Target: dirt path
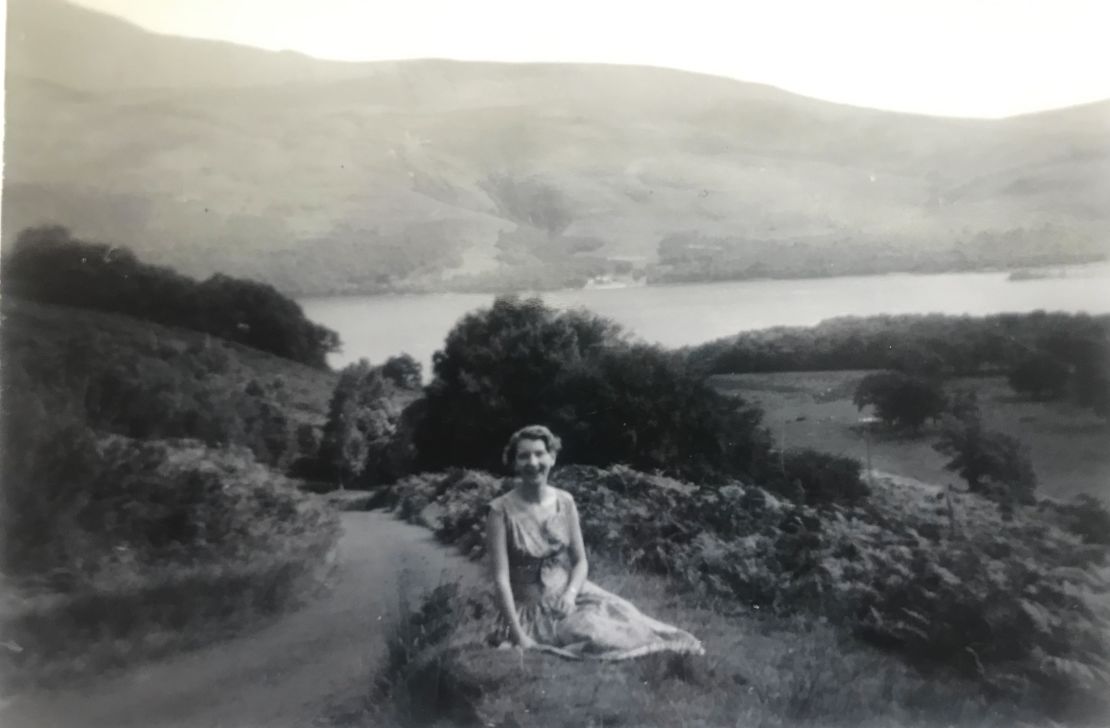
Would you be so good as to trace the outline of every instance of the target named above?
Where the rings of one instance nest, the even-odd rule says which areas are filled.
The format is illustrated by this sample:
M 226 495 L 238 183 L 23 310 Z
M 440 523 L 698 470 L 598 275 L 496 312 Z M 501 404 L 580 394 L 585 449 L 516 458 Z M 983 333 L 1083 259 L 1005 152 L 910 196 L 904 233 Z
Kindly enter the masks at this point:
M 88 682 L 79 687 L 15 696 L 0 712 L 0 724 L 6 728 L 277 728 L 286 726 L 306 728 L 330 705 L 364 692 L 383 653 L 385 636 L 404 594 L 414 603 L 422 592 L 444 581 L 476 579 L 479 567 L 437 546 L 427 530 L 398 522 L 383 513 L 344 513 L 336 585 L 327 595 L 300 611 L 243 637 Z

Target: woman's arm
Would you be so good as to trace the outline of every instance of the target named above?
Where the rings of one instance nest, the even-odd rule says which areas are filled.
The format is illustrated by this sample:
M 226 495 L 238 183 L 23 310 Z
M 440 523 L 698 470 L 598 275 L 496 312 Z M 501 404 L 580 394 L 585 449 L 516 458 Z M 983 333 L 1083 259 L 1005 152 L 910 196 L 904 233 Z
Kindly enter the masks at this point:
M 494 583 L 498 605 L 510 628 L 512 639 L 518 645 L 527 647 L 535 643 L 524 634 L 517 615 L 509 575 L 505 525 L 500 513 L 492 507 L 488 514 L 486 527 L 487 537 L 487 551 L 490 555 L 491 571 Z
M 563 602 L 567 611 L 573 608 L 575 600 L 588 576 L 588 563 L 577 509 L 572 497 L 568 493 L 567 498 L 569 502 L 569 522 L 570 538 L 569 551 L 573 565 L 567 587 L 563 597 Z

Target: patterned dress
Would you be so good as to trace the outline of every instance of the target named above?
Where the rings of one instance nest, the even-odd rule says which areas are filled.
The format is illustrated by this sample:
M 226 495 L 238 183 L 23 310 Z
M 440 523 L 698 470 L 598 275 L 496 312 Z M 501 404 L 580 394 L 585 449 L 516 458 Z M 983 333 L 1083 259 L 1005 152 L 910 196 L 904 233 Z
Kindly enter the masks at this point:
M 504 520 L 511 589 L 522 629 L 544 649 L 567 657 L 621 660 L 665 650 L 704 655 L 703 645 L 690 633 L 646 616 L 629 602 L 587 581 L 582 586 L 573 611 L 565 617 L 557 605 L 571 575 L 570 526 L 574 505 L 570 493 L 557 489 L 554 504 L 541 509 L 530 508 L 512 491 L 492 500 L 489 508 Z M 510 640 L 511 632 L 506 620 L 502 618 L 494 639 L 503 643 Z

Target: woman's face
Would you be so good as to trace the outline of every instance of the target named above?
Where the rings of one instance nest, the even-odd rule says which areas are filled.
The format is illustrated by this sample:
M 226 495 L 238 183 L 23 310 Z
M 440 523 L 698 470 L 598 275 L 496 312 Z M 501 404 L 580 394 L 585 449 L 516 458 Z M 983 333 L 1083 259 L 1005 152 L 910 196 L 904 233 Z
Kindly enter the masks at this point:
M 547 477 L 555 461 L 554 457 L 548 450 L 543 440 L 533 439 L 521 439 L 517 444 L 514 462 L 514 469 L 517 475 L 525 481 L 540 484 L 546 483 Z

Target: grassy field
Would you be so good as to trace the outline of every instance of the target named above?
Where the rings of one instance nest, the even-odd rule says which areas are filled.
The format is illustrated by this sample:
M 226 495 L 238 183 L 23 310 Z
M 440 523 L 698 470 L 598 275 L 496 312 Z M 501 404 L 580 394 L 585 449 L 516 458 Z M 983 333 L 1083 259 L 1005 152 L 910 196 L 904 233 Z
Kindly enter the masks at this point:
M 1085 493 L 1110 501 L 1110 426 L 1091 412 L 1065 402 L 1035 402 L 1014 395 L 1003 377 L 956 379 L 947 385 L 949 389 L 976 389 L 987 428 L 1014 436 L 1027 445 L 1038 477 L 1040 495 L 1065 498 Z M 857 423 L 862 415 L 851 401 L 856 384 L 867 372 L 838 371 L 721 375 L 710 380 L 722 393 L 739 395 L 765 409 L 764 421 L 784 447 L 807 447 L 835 454 L 855 457 L 867 465 L 869 441 Z M 946 458 L 932 449 L 937 430 L 928 424 L 919 436 L 906 437 L 875 431 L 870 436 L 870 457 L 872 469 L 938 484 L 950 483 L 963 487 L 957 475 L 944 469 Z

